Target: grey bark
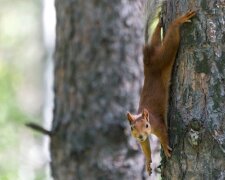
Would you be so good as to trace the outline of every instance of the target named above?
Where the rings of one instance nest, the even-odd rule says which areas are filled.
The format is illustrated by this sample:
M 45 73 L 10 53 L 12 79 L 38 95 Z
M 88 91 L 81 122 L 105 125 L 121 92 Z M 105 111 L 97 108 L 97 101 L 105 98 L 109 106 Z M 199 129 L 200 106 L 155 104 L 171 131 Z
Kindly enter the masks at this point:
M 55 180 L 69 180 L 116 179 L 143 179 L 144 156 L 140 154 L 140 150 L 132 148 L 129 142 L 130 134 L 125 133 L 127 124 L 125 114 L 127 110 L 134 112 L 137 108 L 142 77 L 142 61 L 141 57 L 143 40 L 143 24 L 141 14 L 140 3 L 134 0 L 128 1 L 112 1 L 56 0 L 57 25 L 56 30 L 55 75 L 55 82 L 54 86 L 55 92 L 53 130 L 54 134 L 51 138 L 51 142 L 52 174 Z
M 220 180 L 225 179 L 225 113 L 224 109 L 225 105 L 225 49 L 225 2 L 222 0 L 210 1 L 212 0 L 206 0 L 186 1 L 188 0 L 176 1 L 168 0 L 164 12 L 164 20 L 166 27 L 175 16 L 183 13 L 190 9 L 197 9 L 197 14 L 191 23 L 183 25 L 181 29 L 181 43 L 173 73 L 170 102 L 169 125 L 170 143 L 173 149 L 172 155 L 172 159 L 164 159 L 163 164 L 162 173 L 163 179 L 183 179 L 188 180 L 213 179 Z

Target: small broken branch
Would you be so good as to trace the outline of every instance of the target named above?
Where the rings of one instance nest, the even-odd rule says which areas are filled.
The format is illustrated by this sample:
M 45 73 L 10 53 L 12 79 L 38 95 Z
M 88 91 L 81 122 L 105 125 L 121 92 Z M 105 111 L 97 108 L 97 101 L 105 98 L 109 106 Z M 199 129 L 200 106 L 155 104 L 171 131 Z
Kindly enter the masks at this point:
M 52 131 L 47 130 L 42 127 L 41 126 L 34 123 L 26 123 L 25 125 L 30 128 L 34 130 L 39 132 L 40 133 L 44 134 L 45 135 L 52 136 L 53 132 L 52 134 Z

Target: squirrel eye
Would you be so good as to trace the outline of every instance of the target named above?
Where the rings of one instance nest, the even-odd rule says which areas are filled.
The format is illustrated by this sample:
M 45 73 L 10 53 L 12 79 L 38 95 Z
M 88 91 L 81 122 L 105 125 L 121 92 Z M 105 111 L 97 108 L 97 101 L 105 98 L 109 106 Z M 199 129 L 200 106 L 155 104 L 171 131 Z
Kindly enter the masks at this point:
M 150 127 L 148 126 L 150 125 L 146 124 L 146 128 Z

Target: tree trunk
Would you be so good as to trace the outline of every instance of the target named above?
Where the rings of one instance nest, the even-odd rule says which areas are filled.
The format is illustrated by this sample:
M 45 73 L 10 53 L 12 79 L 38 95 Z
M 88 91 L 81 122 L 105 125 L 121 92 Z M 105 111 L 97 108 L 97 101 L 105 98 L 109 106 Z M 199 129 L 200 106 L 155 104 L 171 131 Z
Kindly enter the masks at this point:
M 144 160 L 143 156 L 138 149 L 134 149 L 129 143 L 130 134 L 126 134 L 126 125 L 127 123 L 125 115 L 126 111 L 136 111 L 139 99 L 139 93 L 143 77 L 141 56 L 143 40 L 143 24 L 141 14 L 140 3 L 134 0 L 128 1 L 112 1 L 56 0 L 57 25 L 56 30 L 55 75 L 55 98 L 53 128 L 54 135 L 51 138 L 51 152 L 52 164 L 51 162 L 52 173 L 55 180 L 66 180 L 119 179 L 142 179 L 143 174 Z
M 168 0 L 164 10 L 165 16 L 164 21 L 167 27 L 168 23 L 177 16 L 191 9 L 197 9 L 197 15 L 193 18 L 192 23 L 188 23 L 182 26 L 181 31 L 181 42 L 180 47 L 174 68 L 171 91 L 169 115 L 169 125 L 170 143 L 173 149 L 172 155 L 172 159 L 164 159 L 163 163 L 162 174 L 163 179 L 188 179 L 186 180 L 195 179 L 216 179 L 220 180 L 225 179 L 225 113 L 224 109 L 225 105 L 225 54 L 224 50 L 225 44 L 225 23 L 224 18 L 225 2 L 221 0 L 212 1 L 210 0 L 201 0 L 189 1 L 187 0 L 177 1 Z

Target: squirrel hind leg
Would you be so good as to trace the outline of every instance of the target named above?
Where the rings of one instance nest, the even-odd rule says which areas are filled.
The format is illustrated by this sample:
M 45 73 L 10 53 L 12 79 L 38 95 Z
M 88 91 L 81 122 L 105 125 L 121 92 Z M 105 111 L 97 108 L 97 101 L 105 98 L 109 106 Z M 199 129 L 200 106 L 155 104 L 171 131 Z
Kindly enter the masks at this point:
M 161 33 L 162 23 L 160 19 L 159 19 L 158 23 L 152 35 L 151 40 L 150 42 L 151 46 L 156 46 L 160 45 L 162 40 L 161 39 Z
M 194 16 L 196 15 L 196 11 L 189 10 L 187 13 L 182 16 L 177 18 L 177 21 L 181 24 L 189 22 L 191 22 L 191 20 L 190 19 Z

